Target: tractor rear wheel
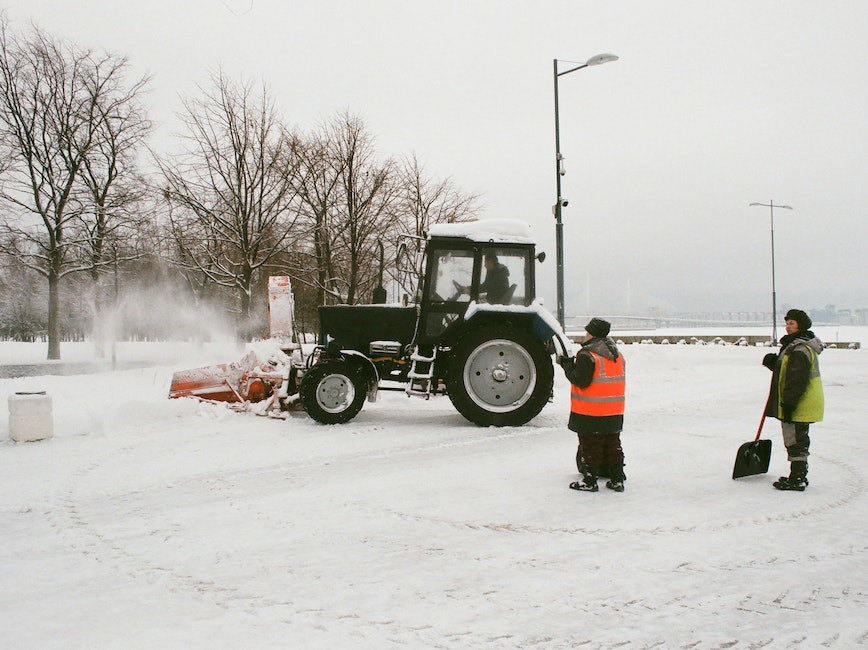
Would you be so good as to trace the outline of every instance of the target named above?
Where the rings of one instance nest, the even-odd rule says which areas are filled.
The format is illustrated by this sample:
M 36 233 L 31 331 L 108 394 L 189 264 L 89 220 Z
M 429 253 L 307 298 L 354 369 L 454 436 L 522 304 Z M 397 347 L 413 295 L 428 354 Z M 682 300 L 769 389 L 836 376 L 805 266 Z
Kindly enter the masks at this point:
M 366 395 L 366 381 L 357 367 L 343 360 L 330 360 L 317 363 L 305 374 L 299 389 L 301 403 L 306 412 L 315 420 L 324 424 L 335 424 L 344 423 L 355 417 L 362 408 Z
M 447 390 L 453 405 L 468 420 L 482 426 L 517 426 L 525 424 L 541 411 L 551 395 L 554 376 L 553 364 L 544 344 L 533 333 L 508 325 L 495 325 L 470 330 L 453 345 L 447 381 Z

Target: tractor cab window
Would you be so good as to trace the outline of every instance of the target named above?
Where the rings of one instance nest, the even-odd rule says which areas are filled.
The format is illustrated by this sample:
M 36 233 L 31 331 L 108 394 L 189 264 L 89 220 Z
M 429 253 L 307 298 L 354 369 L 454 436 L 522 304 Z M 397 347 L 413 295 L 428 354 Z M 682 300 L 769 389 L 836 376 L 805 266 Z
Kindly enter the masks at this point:
M 483 253 L 483 267 L 481 271 L 478 300 L 485 303 L 506 305 L 513 304 L 527 305 L 527 282 L 529 262 L 529 256 L 525 251 L 512 249 L 484 248 Z
M 431 280 L 428 289 L 428 300 L 432 302 L 456 301 L 469 302 L 470 298 L 469 291 L 473 273 L 474 255 L 473 251 L 460 251 L 445 250 L 437 252 L 433 260 Z
M 452 323 L 456 321 L 466 310 L 471 297 L 469 289 L 472 285 L 475 254 L 473 250 L 437 250 L 429 261 L 430 274 L 425 292 L 427 307 L 424 322 L 424 334 L 429 337 L 437 337 Z

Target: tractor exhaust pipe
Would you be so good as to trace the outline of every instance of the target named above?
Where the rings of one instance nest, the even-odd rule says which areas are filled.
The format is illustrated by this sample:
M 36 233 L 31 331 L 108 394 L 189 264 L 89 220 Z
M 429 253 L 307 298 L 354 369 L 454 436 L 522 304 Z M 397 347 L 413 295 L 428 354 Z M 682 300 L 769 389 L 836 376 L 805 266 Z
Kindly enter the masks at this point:
M 387 293 L 383 285 L 384 261 L 384 249 L 381 239 L 379 242 L 380 255 L 379 264 L 379 271 L 378 286 L 373 291 L 372 304 L 386 304 Z

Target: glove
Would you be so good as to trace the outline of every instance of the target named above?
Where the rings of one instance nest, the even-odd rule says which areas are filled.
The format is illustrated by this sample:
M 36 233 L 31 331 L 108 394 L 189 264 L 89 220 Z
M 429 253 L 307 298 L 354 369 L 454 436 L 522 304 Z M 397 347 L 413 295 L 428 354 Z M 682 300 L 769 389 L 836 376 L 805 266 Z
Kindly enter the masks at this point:
M 782 421 L 786 423 L 791 423 L 793 418 L 793 412 L 795 408 L 792 404 L 781 403 Z
M 557 362 L 561 367 L 565 369 L 572 365 L 572 357 L 564 355 L 564 356 L 557 356 Z
M 775 353 L 767 353 L 763 359 L 762 364 L 770 370 L 774 370 L 777 363 L 778 355 Z

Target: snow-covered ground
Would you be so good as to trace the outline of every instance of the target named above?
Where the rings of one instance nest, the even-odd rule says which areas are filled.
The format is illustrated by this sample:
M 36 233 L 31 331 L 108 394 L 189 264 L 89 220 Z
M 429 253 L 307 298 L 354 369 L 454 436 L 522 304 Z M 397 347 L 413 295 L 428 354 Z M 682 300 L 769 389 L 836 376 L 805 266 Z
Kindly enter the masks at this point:
M 624 346 L 628 367 L 628 407 L 624 440 L 628 478 L 626 492 L 579 493 L 566 487 L 575 477 L 575 436 L 566 429 L 569 387 L 558 369 L 555 399 L 528 426 L 501 429 L 472 427 L 443 396 L 426 402 L 387 391 L 348 425 L 328 427 L 295 412 L 287 421 L 257 417 L 190 400 L 166 400 L 172 371 L 241 357 L 239 350 L 138 344 L 118 347 L 120 360 L 158 359 L 156 367 L 82 375 L 0 379 L 0 648 L 815 648 L 868 646 L 868 543 L 865 538 L 868 466 L 868 350 L 829 349 L 821 357 L 827 404 L 827 420 L 812 427 L 811 484 L 805 493 L 775 491 L 770 482 L 788 469 L 777 421 L 767 422 L 765 436 L 774 440 L 770 473 L 734 481 L 730 478 L 736 449 L 756 434 L 770 375 L 759 363 L 766 349 L 729 346 Z M 55 437 L 40 442 L 14 443 L 8 439 L 8 394 L 39 389 L 52 396 Z M 45 346 L 0 344 L 1 363 L 39 363 Z M 65 345 L 64 358 L 82 361 L 93 347 Z M 868 329 L 847 332 L 847 339 L 868 344 Z

